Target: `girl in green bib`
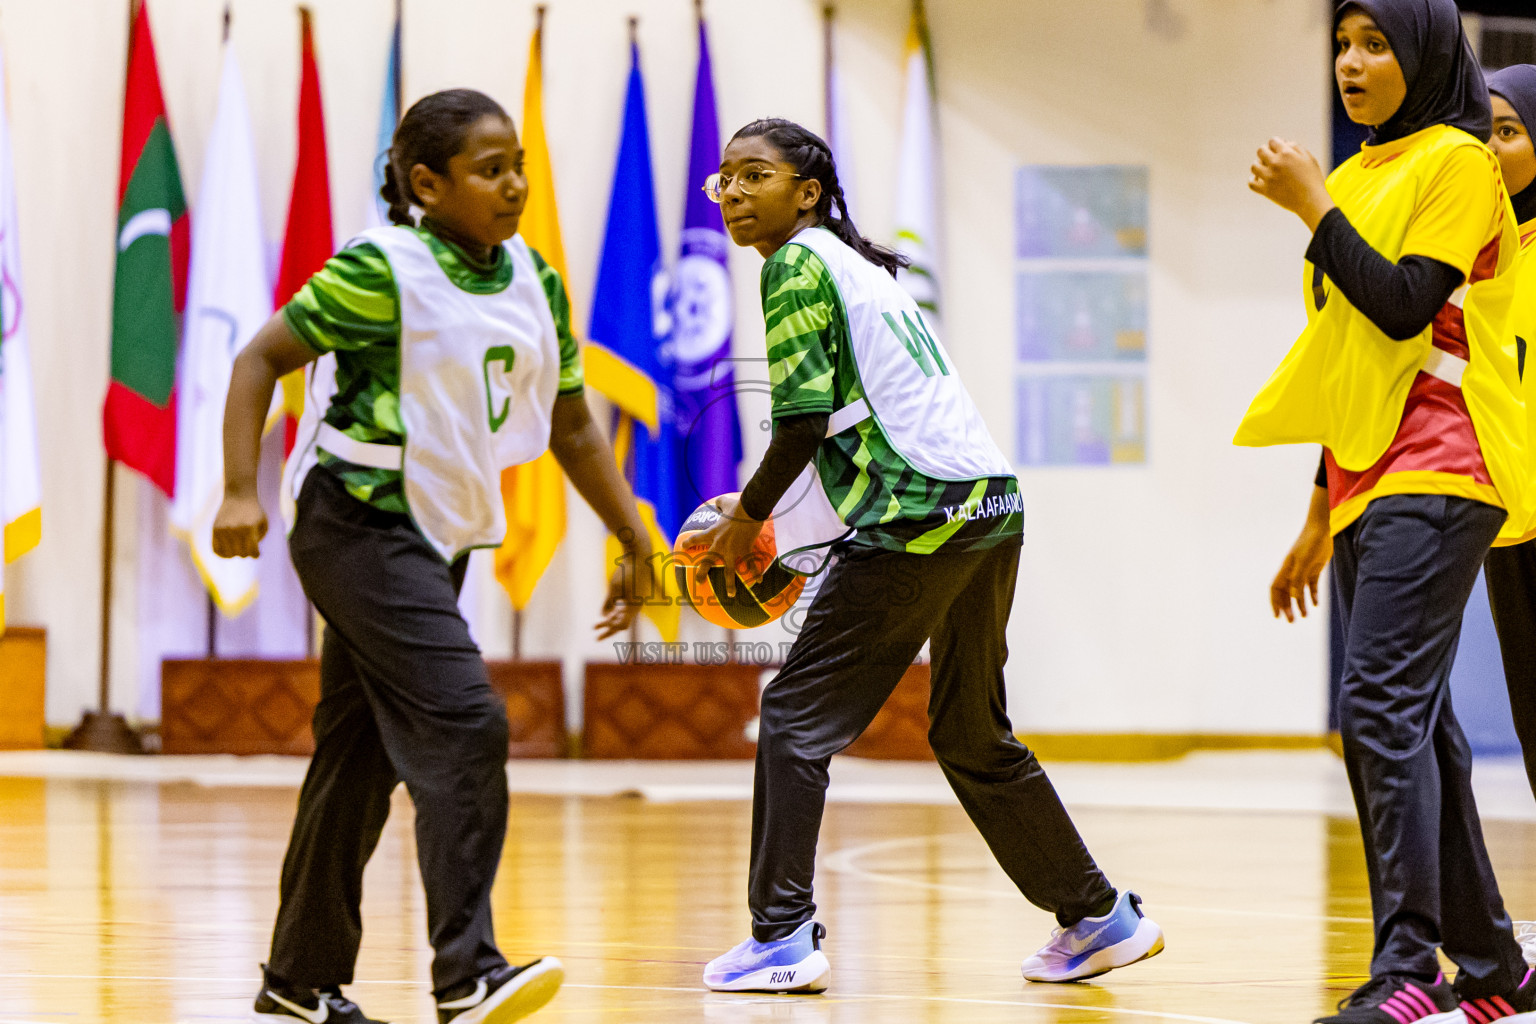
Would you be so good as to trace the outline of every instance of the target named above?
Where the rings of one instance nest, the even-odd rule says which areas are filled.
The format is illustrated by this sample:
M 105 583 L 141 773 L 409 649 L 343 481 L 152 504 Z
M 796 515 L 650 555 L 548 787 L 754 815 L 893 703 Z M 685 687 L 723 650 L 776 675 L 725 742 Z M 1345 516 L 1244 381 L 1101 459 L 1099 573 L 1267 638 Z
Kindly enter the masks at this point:
M 929 741 L 960 802 L 1021 894 L 1056 917 L 1060 928 L 1021 968 L 1031 981 L 1062 982 L 1092 977 L 1154 955 L 1164 947 L 1161 929 L 1141 911 L 1136 894 L 1116 891 L 1097 866 L 1034 754 L 1016 739 L 1005 708 L 1006 637 L 1022 545 L 1023 509 L 1015 476 L 961 382 L 957 366 L 916 303 L 893 279 L 905 259 L 862 238 L 850 220 L 830 150 L 822 139 L 793 122 L 773 118 L 746 125 L 728 144 L 718 173 L 705 185 L 736 245 L 751 246 L 765 258 L 761 279 L 774 431 L 764 459 L 738 497 L 718 498 L 722 518 L 699 538 L 724 565 L 739 565 L 771 513 L 779 553 L 788 566 L 825 575 L 784 666 L 762 694 L 755 780 L 749 893 L 751 936 L 707 965 L 703 982 L 719 991 L 820 991 L 831 975 L 812 891 L 816 845 L 828 780 L 828 762 L 867 727 L 927 641 L 932 655 Z
M 1338 712 L 1348 775 L 1362 828 L 1377 936 L 1368 982 L 1342 1002 L 1329 1024 L 1449 1024 L 1532 1011 L 1536 998 L 1490 866 L 1471 789 L 1471 754 L 1452 709 L 1448 684 L 1464 607 L 1488 549 L 1498 536 L 1518 537 L 1530 519 L 1525 419 L 1514 347 L 1505 343 L 1519 240 L 1495 156 L 1484 144 L 1492 127 L 1487 90 L 1452 0 L 1355 0 L 1337 5 L 1335 74 L 1348 115 L 1373 129 L 1367 144 L 1326 179 L 1307 151 L 1276 138 L 1259 151 L 1249 187 L 1300 216 L 1312 233 L 1303 277 L 1309 325 L 1250 407 L 1236 438 L 1238 444 L 1323 443 L 1324 455 L 1305 530 L 1270 591 L 1275 613 L 1289 616 L 1330 555 L 1345 648 Z M 1440 972 L 1440 949 L 1460 966 L 1452 986 Z
M 255 337 L 235 362 L 225 415 L 225 499 L 214 528 L 214 548 L 221 556 L 254 556 L 268 522 L 254 490 L 260 433 L 276 380 L 307 365 L 305 413 L 283 483 L 290 551 L 305 592 L 326 622 L 321 658 L 321 698 L 314 715 L 315 753 L 304 783 L 283 871 L 277 921 L 254 1021 L 363 1024 L 369 1019 L 339 992 L 351 980 L 361 938 L 360 907 L 362 873 L 384 826 L 396 784 L 405 783 L 416 810 L 416 847 L 426 894 L 434 992 L 441 1024 L 506 1024 L 530 1014 L 556 995 L 564 970 L 553 957 L 511 967 L 494 942 L 490 896 L 507 824 L 507 719 L 456 603 L 470 549 L 499 546 L 505 533 L 500 473 L 549 449 L 638 566 L 651 554 L 645 528 L 603 433 L 589 416 L 565 290 L 558 274 L 515 233 L 527 195 L 522 152 L 512 121 L 493 100 L 469 89 L 425 96 L 408 110 L 395 133 L 384 190 L 393 225 L 366 231 L 333 257 Z M 614 574 L 598 628 L 601 637 L 627 629 L 638 607 L 633 571 Z

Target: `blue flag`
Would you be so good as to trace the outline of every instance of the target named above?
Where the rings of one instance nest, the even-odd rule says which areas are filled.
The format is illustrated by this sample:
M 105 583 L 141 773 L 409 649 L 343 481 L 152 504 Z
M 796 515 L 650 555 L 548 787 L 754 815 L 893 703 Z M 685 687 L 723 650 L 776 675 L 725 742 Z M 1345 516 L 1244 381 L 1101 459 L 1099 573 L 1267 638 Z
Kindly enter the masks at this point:
M 619 412 L 614 447 L 643 511 L 650 511 L 669 546 L 686 515 L 679 499 L 679 443 L 674 426 L 671 374 L 662 362 L 657 329 L 657 307 L 665 286 L 660 259 L 660 245 L 643 85 L 637 45 L 633 43 L 622 130 L 595 292 L 586 361 L 588 382 L 614 402 Z
M 730 354 L 734 312 L 727 263 L 728 242 L 719 206 L 710 200 L 700 186 L 719 167 L 721 148 L 707 37 L 702 17 L 699 21 L 699 52 L 684 219 L 678 263 L 671 277 L 664 323 L 669 333 L 662 350 L 663 363 L 672 369 L 675 394 L 675 424 L 683 449 L 684 473 L 680 495 L 682 519 L 703 501 L 738 489 L 738 466 L 743 453 Z
M 397 14 L 391 37 L 391 45 L 383 92 L 373 172 L 373 186 L 368 221 L 369 226 L 389 224 L 388 206 L 378 194 L 384 183 L 384 174 L 393 137 L 401 113 L 400 108 L 401 23 Z

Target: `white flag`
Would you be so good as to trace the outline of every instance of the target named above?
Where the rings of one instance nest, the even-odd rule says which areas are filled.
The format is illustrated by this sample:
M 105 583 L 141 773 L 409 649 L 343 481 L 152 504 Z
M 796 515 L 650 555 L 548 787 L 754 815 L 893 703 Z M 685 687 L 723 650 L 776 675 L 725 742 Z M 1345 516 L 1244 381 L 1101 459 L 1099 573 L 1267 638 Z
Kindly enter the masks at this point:
M 831 148 L 839 181 L 850 216 L 856 222 L 854 174 L 850 129 L 836 47 L 835 8 L 829 5 L 824 10 L 825 118 L 827 128 L 826 141 Z
M 191 254 L 182 356 L 179 361 L 176 490 L 171 516 L 172 528 L 188 542 L 193 563 L 223 614 L 235 616 L 255 598 L 257 587 L 256 559 L 219 559 L 211 549 L 212 526 L 223 494 L 222 421 L 234 358 L 272 314 L 272 288 L 267 275 L 253 138 L 242 80 L 233 48 L 226 44 L 216 115 L 209 137 L 192 225 Z
M 13 562 L 38 544 L 41 534 L 41 493 L 39 452 L 31 374 L 28 329 L 20 269 L 16 189 L 3 60 L 0 60 L 0 286 L 3 290 L 0 307 L 0 403 L 0 521 L 4 531 L 3 556 L 0 560 L 0 631 L 4 626 L 3 563 Z
M 912 258 L 912 266 L 900 272 L 898 279 L 922 309 L 932 331 L 940 329 L 941 295 L 938 263 L 942 237 L 939 220 L 938 139 L 930 41 L 921 0 L 914 0 L 912 21 L 906 44 L 905 69 L 905 96 L 897 167 L 896 208 L 896 247 Z

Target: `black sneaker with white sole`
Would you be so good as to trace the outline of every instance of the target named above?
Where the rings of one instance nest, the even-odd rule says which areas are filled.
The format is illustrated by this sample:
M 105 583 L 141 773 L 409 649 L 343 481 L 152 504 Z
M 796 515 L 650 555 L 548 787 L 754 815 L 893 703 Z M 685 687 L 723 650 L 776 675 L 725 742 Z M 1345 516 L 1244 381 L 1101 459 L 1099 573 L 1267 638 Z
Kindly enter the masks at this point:
M 504 967 L 462 983 L 443 993 L 437 1004 L 439 1024 L 510 1024 L 535 1012 L 554 998 L 563 982 L 564 972 L 562 963 L 554 957 L 544 957 L 525 965 Z
M 320 990 L 297 988 L 270 974 L 263 965 L 263 985 L 255 1000 L 251 1021 L 255 1024 L 293 1024 L 298 1021 L 307 1024 L 388 1024 L 368 1017 L 356 1004 L 344 998 L 338 986 Z

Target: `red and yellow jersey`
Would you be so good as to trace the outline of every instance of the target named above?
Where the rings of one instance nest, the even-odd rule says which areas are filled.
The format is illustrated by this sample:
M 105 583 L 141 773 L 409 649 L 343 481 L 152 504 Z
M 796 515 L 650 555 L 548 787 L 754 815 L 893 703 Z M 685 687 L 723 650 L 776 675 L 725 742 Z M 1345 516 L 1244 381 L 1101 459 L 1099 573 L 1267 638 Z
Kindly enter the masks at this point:
M 1234 443 L 1243 445 L 1319 442 L 1326 448 L 1332 531 L 1343 530 L 1375 497 L 1404 493 L 1457 495 L 1511 510 L 1506 528 L 1520 535 L 1532 517 L 1525 509 L 1536 489 L 1525 484 L 1526 425 L 1513 344 L 1507 333 L 1518 243 L 1513 216 L 1494 154 L 1461 130 L 1440 124 L 1382 146 L 1368 146 L 1329 175 L 1328 186 L 1334 201 L 1365 240 L 1391 261 L 1418 254 L 1452 265 L 1465 274 L 1465 283 L 1418 337 L 1399 342 L 1386 335 L 1309 262 L 1304 269 L 1308 326 L 1249 408 Z

